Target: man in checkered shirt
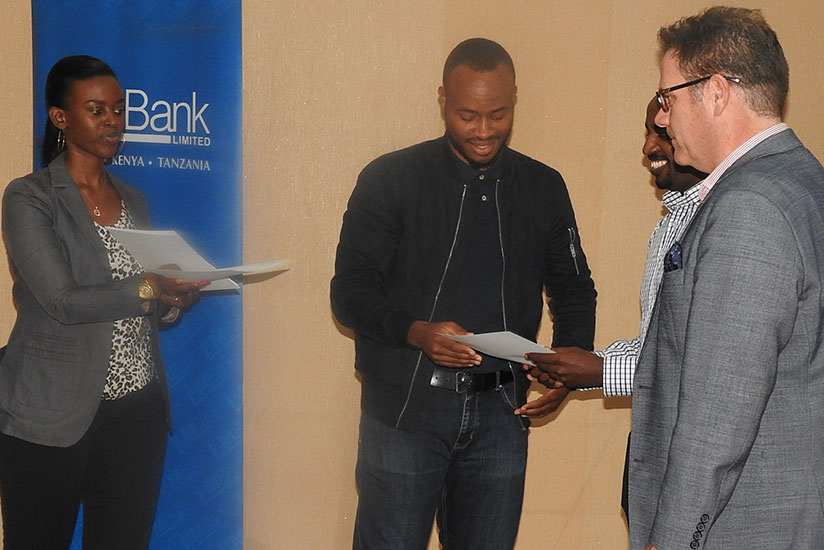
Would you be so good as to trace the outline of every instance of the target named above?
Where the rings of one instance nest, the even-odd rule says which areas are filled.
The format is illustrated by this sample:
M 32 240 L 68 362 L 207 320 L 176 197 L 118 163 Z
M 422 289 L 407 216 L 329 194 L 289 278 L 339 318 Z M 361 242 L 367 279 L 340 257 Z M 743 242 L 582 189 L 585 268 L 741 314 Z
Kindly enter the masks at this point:
M 706 175 L 688 167 L 682 167 L 673 160 L 674 150 L 666 130 L 654 124 L 654 118 L 660 106 L 654 97 L 648 105 L 645 124 L 646 136 L 642 151 L 649 161 L 648 168 L 655 179 L 656 187 L 666 191 L 663 197 L 663 204 L 668 212 L 658 223 L 651 236 L 641 290 L 642 317 L 639 335 L 630 340 L 619 340 L 604 349 L 592 352 L 577 348 L 554 348 L 555 354 L 529 354 L 528 357 L 538 366 L 531 368 L 530 375 L 549 386 L 562 385 L 577 389 L 603 389 L 605 397 L 631 395 L 633 378 L 638 355 L 642 347 L 655 301 L 663 270 L 663 257 L 672 244 L 682 235 L 696 211 L 699 203 L 698 184 Z

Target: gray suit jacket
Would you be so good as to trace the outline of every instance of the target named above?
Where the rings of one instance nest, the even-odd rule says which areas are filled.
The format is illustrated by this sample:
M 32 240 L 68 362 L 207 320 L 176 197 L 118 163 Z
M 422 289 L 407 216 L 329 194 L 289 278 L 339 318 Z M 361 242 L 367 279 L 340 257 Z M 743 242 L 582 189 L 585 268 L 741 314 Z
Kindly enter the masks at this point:
M 147 314 L 137 292 L 138 276 L 113 282 L 106 251 L 61 155 L 46 168 L 10 183 L 3 196 L 2 229 L 14 279 L 13 294 L 17 311 L 17 318 L 0 366 L 0 432 L 38 444 L 65 447 L 76 443 L 89 427 L 99 405 L 106 378 L 112 342 L 113 320 Z M 146 228 L 149 224 L 147 203 L 140 192 L 109 174 L 110 179 L 129 209 L 138 227 Z M 166 400 L 167 420 L 169 408 L 165 372 L 158 348 L 156 314 L 153 306 L 149 311 L 156 369 Z
M 634 381 L 632 431 L 629 464 L 629 506 L 631 549 L 641 549 L 650 542 L 662 550 L 680 549 L 735 550 L 824 549 L 824 334 L 824 169 L 789 129 L 764 141 L 731 166 L 710 193 L 682 239 L 683 267 L 665 273 Z

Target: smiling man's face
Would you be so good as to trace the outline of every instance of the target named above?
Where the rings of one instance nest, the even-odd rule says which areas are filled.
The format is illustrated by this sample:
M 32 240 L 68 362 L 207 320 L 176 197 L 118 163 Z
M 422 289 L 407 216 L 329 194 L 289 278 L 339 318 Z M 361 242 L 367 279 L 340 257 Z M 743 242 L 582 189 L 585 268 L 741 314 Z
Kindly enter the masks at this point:
M 654 97 L 647 106 L 645 126 L 646 133 L 644 145 L 642 151 L 649 161 L 648 169 L 655 179 L 655 183 L 657 187 L 664 190 L 685 191 L 706 176 L 689 167 L 683 167 L 674 162 L 674 148 L 665 128 L 656 125 L 654 120 L 659 108 L 658 101 Z
M 446 125 L 447 135 L 453 152 L 463 161 L 479 169 L 484 169 L 493 162 L 501 149 L 506 143 L 512 130 L 516 92 L 515 78 L 511 68 L 504 64 L 499 64 L 494 70 L 481 72 L 472 70 L 468 65 L 459 65 L 455 67 L 444 85 L 439 90 L 439 100 Z

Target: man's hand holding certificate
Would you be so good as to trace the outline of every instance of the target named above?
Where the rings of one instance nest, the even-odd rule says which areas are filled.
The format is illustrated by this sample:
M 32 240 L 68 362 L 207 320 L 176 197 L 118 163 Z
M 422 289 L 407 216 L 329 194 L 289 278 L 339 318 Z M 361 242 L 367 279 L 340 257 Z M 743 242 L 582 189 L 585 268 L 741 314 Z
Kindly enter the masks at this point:
M 528 353 L 553 353 L 551 350 L 509 331 L 502 331 L 479 334 L 467 335 L 458 335 L 444 334 L 444 336 L 464 344 L 484 354 L 503 359 L 519 364 L 535 364 L 524 357 Z
M 549 349 L 509 331 L 502 331 L 478 334 L 462 335 L 442 334 L 447 337 L 468 346 L 481 353 L 510 361 L 516 364 L 524 365 L 524 370 L 528 370 L 527 377 L 531 380 L 536 380 L 547 386 L 547 390 L 537 399 L 524 404 L 515 410 L 514 414 L 525 417 L 538 418 L 556 410 L 570 390 L 561 384 L 553 380 L 545 373 L 539 371 L 534 362 L 526 358 L 525 354 L 555 354 L 553 350 Z

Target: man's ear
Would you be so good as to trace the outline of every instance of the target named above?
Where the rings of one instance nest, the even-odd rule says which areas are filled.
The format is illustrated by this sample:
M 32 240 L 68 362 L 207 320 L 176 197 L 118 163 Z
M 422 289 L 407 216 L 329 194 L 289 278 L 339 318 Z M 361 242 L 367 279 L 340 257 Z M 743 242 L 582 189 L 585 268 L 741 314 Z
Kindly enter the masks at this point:
M 727 107 L 730 101 L 732 93 L 732 83 L 725 79 L 722 75 L 715 74 L 709 81 L 705 90 L 705 94 L 710 93 L 709 99 L 712 101 L 713 113 L 717 116 L 721 114 Z

